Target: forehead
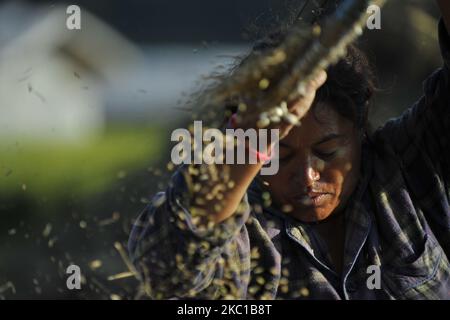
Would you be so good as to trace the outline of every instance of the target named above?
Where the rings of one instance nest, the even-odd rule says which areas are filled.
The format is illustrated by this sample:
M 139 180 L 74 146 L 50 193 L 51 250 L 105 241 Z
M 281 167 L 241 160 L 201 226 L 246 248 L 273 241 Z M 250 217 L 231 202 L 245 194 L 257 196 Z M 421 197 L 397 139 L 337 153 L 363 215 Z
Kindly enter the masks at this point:
M 353 122 L 337 113 L 333 108 L 328 105 L 322 104 L 318 104 L 310 109 L 307 113 L 301 120 L 301 125 L 292 129 L 288 136 L 283 141 L 285 144 L 293 146 L 308 146 L 313 145 L 330 135 L 339 135 L 349 139 L 356 135 Z

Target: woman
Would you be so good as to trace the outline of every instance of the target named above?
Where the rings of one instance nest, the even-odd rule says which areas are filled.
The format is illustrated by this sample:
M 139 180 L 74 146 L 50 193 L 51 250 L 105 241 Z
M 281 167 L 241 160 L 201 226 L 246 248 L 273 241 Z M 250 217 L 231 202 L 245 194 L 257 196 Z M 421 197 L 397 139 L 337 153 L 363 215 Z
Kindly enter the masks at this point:
M 166 192 L 158 194 L 137 221 L 130 237 L 129 251 L 149 295 L 154 298 L 181 298 L 294 299 L 301 298 L 326 299 L 450 299 L 450 188 L 450 99 L 450 41 L 448 33 L 450 25 L 450 4 L 444 0 L 438 0 L 443 16 L 439 26 L 440 43 L 445 64 L 426 81 L 424 96 L 400 117 L 389 121 L 373 133 L 367 127 L 368 104 L 373 90 L 370 70 L 364 55 L 354 48 L 336 65 L 321 73 L 312 81 L 302 98 L 289 103 L 289 111 L 301 121 L 300 127 L 285 123 L 270 127 L 280 129 L 279 154 L 280 168 L 276 176 L 258 176 L 263 164 L 223 165 L 211 166 L 203 165 L 182 167 L 175 174 Z M 239 111 L 233 127 L 246 129 L 257 127 L 257 116 L 248 109 Z M 280 39 L 272 39 L 258 48 L 262 50 L 275 44 Z M 270 149 L 258 151 L 260 155 L 270 156 Z

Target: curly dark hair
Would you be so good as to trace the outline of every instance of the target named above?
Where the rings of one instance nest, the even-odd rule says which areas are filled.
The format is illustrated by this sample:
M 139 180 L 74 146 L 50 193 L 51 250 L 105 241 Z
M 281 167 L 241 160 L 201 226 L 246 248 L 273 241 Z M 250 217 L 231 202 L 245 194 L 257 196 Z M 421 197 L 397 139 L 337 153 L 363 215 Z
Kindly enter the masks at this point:
M 357 127 L 367 133 L 370 131 L 369 118 L 369 108 L 371 99 L 376 89 L 374 72 L 365 53 L 356 46 L 352 45 L 348 47 L 346 56 L 337 62 L 338 63 L 329 67 L 327 71 L 328 75 L 327 81 L 317 92 L 315 101 L 315 105 L 322 102 L 330 106 L 338 113 L 344 117 L 351 120 Z

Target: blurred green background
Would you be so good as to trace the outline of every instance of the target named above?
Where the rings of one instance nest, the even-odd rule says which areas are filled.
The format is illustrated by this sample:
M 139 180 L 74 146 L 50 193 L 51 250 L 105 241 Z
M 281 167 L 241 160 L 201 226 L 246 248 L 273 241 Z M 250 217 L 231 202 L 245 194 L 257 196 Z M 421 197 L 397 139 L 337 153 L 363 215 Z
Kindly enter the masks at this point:
M 0 299 L 131 299 L 136 297 L 138 283 L 128 272 L 125 259 L 126 243 L 132 221 L 145 206 L 152 194 L 163 189 L 171 172 L 167 168 L 171 148 L 170 133 L 175 128 L 186 125 L 190 114 L 182 108 L 189 100 L 191 90 L 201 85 L 201 76 L 226 66 L 232 56 L 246 52 L 254 39 L 264 30 L 291 17 L 304 1 L 168 1 L 71 1 L 82 8 L 83 29 L 69 32 L 65 27 L 67 2 L 59 1 L 5 1 L 0 4 Z M 367 32 L 360 42 L 376 65 L 380 88 L 371 113 L 372 123 L 376 126 L 399 114 L 420 96 L 422 82 L 441 62 L 438 48 L 436 27 L 438 12 L 433 1 L 390 1 L 382 11 L 382 29 Z M 79 265 L 83 275 L 82 290 L 67 290 L 65 269 L 71 264 Z M 312 0 L 306 10 L 312 10 L 314 5 Z

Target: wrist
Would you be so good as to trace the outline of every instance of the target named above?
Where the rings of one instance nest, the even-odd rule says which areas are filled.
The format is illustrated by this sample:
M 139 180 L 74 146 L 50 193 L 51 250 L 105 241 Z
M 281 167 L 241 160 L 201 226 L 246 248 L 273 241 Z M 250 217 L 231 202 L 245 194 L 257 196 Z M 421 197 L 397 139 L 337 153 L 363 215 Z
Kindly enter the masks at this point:
M 269 141 L 262 150 L 260 144 L 259 146 L 257 142 L 255 146 L 247 140 L 244 140 L 245 148 L 248 154 L 250 160 L 252 157 L 256 159 L 257 163 L 263 164 L 271 160 L 272 149 L 272 145 Z M 246 130 L 238 126 L 238 117 L 236 112 L 230 118 L 227 127 L 231 129 L 239 129 Z M 257 134 L 258 140 L 259 142 L 259 138 Z

